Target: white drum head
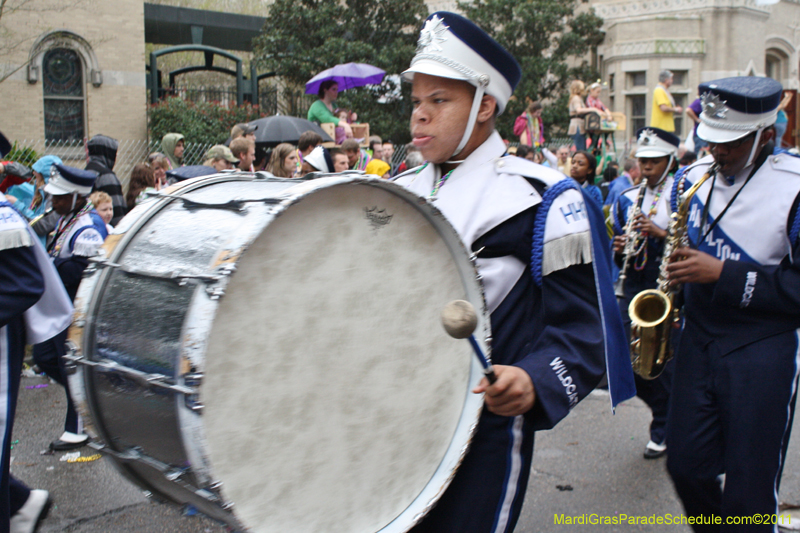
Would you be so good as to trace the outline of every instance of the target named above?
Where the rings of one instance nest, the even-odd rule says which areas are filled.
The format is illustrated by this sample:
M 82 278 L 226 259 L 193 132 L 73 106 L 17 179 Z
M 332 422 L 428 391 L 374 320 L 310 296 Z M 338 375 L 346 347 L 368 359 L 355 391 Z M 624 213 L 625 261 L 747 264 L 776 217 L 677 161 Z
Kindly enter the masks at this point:
M 340 184 L 310 193 L 280 215 L 243 254 L 220 305 L 210 334 L 202 396 L 211 467 L 238 519 L 255 532 L 376 532 L 390 525 L 432 483 L 436 494 L 450 481 L 436 473 L 466 415 L 474 424 L 479 410 L 465 414 L 477 376 L 467 342 L 450 338 L 441 326 L 440 310 L 453 299 L 470 299 L 457 262 L 467 259 L 451 252 L 430 221 L 431 214 L 385 188 L 361 184 Z M 401 531 L 413 525 L 394 523 L 389 529 Z

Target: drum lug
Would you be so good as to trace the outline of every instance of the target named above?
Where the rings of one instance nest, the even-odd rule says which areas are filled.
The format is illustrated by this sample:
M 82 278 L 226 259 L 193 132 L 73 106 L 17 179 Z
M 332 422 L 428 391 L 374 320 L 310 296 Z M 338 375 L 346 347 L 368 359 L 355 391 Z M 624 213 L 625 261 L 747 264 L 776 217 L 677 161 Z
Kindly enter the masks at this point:
M 206 291 L 208 295 L 211 300 L 219 300 L 225 293 L 225 289 L 221 287 L 207 287 Z
M 163 473 L 165 477 L 165 478 L 170 481 L 175 481 L 182 477 L 183 476 L 185 472 L 181 470 L 175 469 Z
M 232 510 L 234 507 L 235 506 L 233 502 L 227 501 L 222 504 L 222 508 L 227 511 L 232 511 Z

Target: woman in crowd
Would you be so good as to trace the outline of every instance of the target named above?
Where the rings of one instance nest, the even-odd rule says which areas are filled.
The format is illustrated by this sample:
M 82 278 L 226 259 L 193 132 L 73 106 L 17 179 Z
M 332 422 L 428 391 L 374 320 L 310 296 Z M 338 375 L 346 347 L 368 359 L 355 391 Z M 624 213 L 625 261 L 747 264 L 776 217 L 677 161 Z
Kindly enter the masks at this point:
M 521 114 L 515 121 L 513 131 L 515 135 L 519 136 L 521 146 L 535 147 L 541 147 L 544 143 L 543 130 L 544 132 L 543 123 L 541 118 L 542 110 L 541 102 L 529 100 L 529 104 L 526 111 Z
M 788 125 L 788 117 L 785 111 L 792 99 L 792 92 L 785 91 L 782 99 L 778 107 L 778 115 L 774 126 L 776 134 L 775 135 L 775 143 L 776 147 L 780 148 L 784 145 L 782 140 Z
M 297 153 L 295 147 L 288 143 L 281 143 L 274 148 L 269 162 L 267 165 L 266 170 L 277 177 L 284 178 L 291 178 L 295 177 L 297 169 Z
M 309 108 L 307 116 L 308 120 L 319 124 L 324 123 L 332 123 L 336 126 L 344 128 L 345 136 L 349 138 L 353 136 L 352 129 L 346 120 L 341 120 L 333 114 L 333 103 L 336 99 L 338 95 L 338 83 L 334 81 L 325 81 L 320 86 L 318 92 L 319 99 Z
M 591 153 L 584 151 L 578 151 L 572 157 L 572 161 L 570 169 L 571 177 L 577 181 L 586 192 L 588 196 L 596 200 L 598 208 L 602 208 L 603 200 L 602 194 L 599 188 L 593 184 L 597 164 L 596 159 Z
M 579 80 L 574 80 L 570 85 L 570 96 L 568 106 L 570 120 L 568 134 L 572 136 L 576 149 L 580 151 L 586 149 L 585 130 L 584 116 L 592 110 L 584 104 L 583 96 L 585 85 Z
M 155 191 L 155 181 L 154 170 L 145 164 L 136 164 L 132 171 L 128 191 L 126 195 L 126 204 L 128 207 L 128 212 L 133 209 L 138 202 L 145 198 L 146 191 Z

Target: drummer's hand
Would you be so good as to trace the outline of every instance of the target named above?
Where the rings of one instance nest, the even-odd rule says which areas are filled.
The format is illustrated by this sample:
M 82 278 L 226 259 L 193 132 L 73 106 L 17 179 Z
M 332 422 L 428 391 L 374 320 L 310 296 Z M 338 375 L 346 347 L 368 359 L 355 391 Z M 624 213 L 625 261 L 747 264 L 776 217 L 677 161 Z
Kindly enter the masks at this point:
M 484 400 L 489 410 L 497 415 L 506 416 L 517 416 L 525 413 L 533 407 L 536 397 L 534 387 L 529 375 L 526 371 L 514 366 L 493 365 L 497 380 L 494 384 L 490 385 L 487 378 L 483 378 L 479 384 L 472 392 L 477 393 L 485 393 Z

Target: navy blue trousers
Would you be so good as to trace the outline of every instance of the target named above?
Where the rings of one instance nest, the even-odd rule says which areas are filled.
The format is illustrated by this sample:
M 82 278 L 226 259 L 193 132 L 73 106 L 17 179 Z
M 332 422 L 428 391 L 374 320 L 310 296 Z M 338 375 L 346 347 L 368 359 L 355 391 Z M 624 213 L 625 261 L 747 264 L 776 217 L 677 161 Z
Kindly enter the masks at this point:
M 778 531 L 774 525 L 724 525 L 726 518 L 777 513 L 777 496 L 794 414 L 798 368 L 798 333 L 792 331 L 757 341 L 724 355 L 720 353 L 716 344 L 687 322 L 677 355 L 667 434 L 670 449 L 667 467 L 688 516 L 717 515 L 722 517 L 723 525 L 693 526 L 696 532 L 744 531 L 751 532 Z M 720 486 L 718 475 L 725 473 L 724 491 Z
M 504 533 L 513 531 L 520 514 L 529 477 L 533 452 L 534 433 L 523 416 L 510 418 L 492 414 L 484 407 L 477 432 L 468 453 L 450 485 L 435 507 L 411 533 Z
M 67 411 L 64 430 L 73 433 L 80 433 L 79 422 L 79 418 L 71 397 L 68 384 L 65 362 L 62 356 L 66 354 L 66 341 L 69 330 L 64 330 L 52 339 L 33 346 L 33 357 L 35 362 L 43 372 L 65 388 L 67 400 Z
M 7 378 L 8 392 L 6 396 L 5 412 L 6 430 L 2 436 L 4 452 L 0 473 L 0 494 L 9 496 L 0 498 L 0 533 L 8 533 L 10 518 L 20 509 L 27 499 L 30 493 L 30 489 L 10 475 L 10 459 L 13 425 L 21 376 L 23 354 L 20 350 L 9 349 L 9 345 L 23 346 L 25 336 L 21 334 L 21 322 L 17 321 L 12 327 L 0 328 L 0 336 L 5 336 L 10 333 L 15 338 L 6 338 L 0 339 L 3 344 L 0 348 L 0 363 L 4 367 L 0 370 L 4 382 Z

